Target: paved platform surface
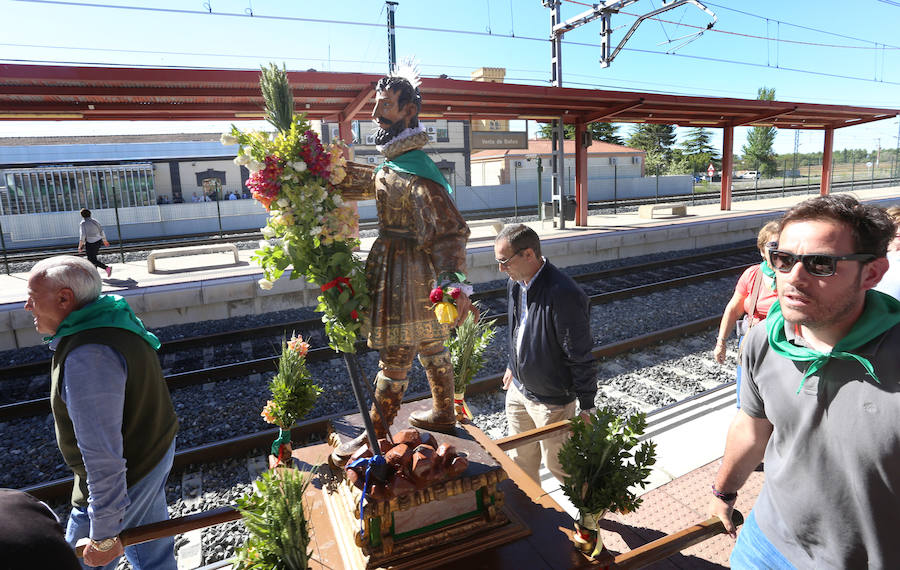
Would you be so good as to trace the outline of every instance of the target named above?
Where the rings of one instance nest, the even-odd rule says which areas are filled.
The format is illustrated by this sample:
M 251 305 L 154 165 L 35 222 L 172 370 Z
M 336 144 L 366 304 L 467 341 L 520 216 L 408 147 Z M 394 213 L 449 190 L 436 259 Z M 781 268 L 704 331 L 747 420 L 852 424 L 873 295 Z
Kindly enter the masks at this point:
M 641 218 L 636 211 L 616 214 L 589 215 L 587 226 L 577 226 L 568 221 L 566 229 L 557 229 L 551 220 L 525 222 L 545 240 L 562 240 L 579 238 L 589 234 L 631 232 L 660 227 L 713 222 L 751 215 L 761 215 L 771 212 L 773 216 L 810 196 L 801 195 L 734 202 L 730 211 L 722 211 L 718 204 L 692 205 L 687 200 L 687 217 L 674 217 L 662 213 L 651 219 Z M 103 277 L 104 292 L 112 292 L 171 284 L 206 281 L 246 275 L 261 275 L 261 271 L 250 259 L 253 251 L 243 250 L 239 252 L 240 263 L 235 265 L 230 253 L 219 253 L 161 259 L 157 264 L 157 273 L 148 273 L 146 260 L 112 264 L 113 272 L 110 278 Z M 468 246 L 469 252 L 478 251 L 492 252 L 494 238 L 502 223 L 498 220 L 478 220 L 470 223 L 472 233 Z M 26 299 L 27 273 L 0 274 L 0 305 L 11 303 L 24 303 Z M 900 186 L 853 191 L 860 200 L 875 201 L 885 204 L 900 203 Z M 371 248 L 374 238 L 363 238 L 360 251 L 365 255 Z M 115 245 L 102 250 L 103 254 L 115 254 Z M 71 252 L 75 254 L 74 244 Z

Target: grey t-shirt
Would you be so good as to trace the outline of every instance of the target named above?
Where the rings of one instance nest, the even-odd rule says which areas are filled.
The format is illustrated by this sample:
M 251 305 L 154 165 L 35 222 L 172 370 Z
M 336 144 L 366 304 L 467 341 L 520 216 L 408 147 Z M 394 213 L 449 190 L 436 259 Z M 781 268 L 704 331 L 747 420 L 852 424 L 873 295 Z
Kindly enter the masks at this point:
M 765 484 L 753 509 L 760 528 L 777 549 L 797 568 L 900 568 L 900 364 L 900 324 L 854 352 L 869 359 L 881 384 L 875 382 L 858 361 L 833 358 L 817 373 L 809 377 L 798 395 L 797 391 L 809 362 L 794 362 L 773 352 L 768 343 L 765 326 L 754 327 L 745 339 L 742 363 L 744 377 L 741 393 L 742 410 L 754 418 L 766 418 L 775 426 L 765 452 Z M 794 333 L 793 325 L 786 324 L 787 339 L 797 344 L 805 342 Z
M 106 238 L 101 224 L 92 218 L 84 218 L 80 223 L 80 240 L 89 243 L 94 243 L 101 240 L 105 240 Z

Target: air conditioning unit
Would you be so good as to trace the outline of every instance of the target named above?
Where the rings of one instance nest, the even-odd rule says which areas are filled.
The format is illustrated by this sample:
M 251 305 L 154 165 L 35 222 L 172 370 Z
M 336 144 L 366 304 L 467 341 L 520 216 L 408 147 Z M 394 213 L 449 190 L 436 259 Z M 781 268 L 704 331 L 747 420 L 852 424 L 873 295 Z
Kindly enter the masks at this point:
M 332 140 L 339 138 L 339 126 L 332 126 L 330 132 Z
M 515 160 L 514 163 L 514 167 L 517 168 L 522 168 L 523 166 L 523 161 L 521 160 Z
M 369 133 L 371 134 L 367 134 L 365 140 L 367 145 L 374 145 L 377 143 L 375 142 L 376 134 L 374 133 Z
M 429 142 L 435 143 L 437 140 L 436 133 L 430 132 L 428 134 L 428 138 Z
M 378 161 L 376 156 L 372 155 L 373 156 L 367 156 L 365 161 L 369 164 L 377 164 Z
M 426 132 L 430 134 L 435 133 L 436 135 L 436 127 L 434 126 L 427 126 L 426 128 Z
M 609 160 L 609 164 L 612 165 L 616 165 L 617 163 L 617 158 L 615 157 L 610 157 Z
M 639 156 L 636 156 L 632 157 L 632 163 L 638 165 L 642 164 L 641 163 L 641 157 Z

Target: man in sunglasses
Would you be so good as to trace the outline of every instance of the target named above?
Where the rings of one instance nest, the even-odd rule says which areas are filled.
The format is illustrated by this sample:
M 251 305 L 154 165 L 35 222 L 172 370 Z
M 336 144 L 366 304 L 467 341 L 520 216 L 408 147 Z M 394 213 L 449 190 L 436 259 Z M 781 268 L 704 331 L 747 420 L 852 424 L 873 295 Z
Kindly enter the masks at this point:
M 505 405 L 510 435 L 519 433 L 571 418 L 575 415 L 575 401 L 578 400 L 582 415 L 586 419 L 594 411 L 597 389 L 595 360 L 592 354 L 593 341 L 590 329 L 589 304 L 586 294 L 571 278 L 542 257 L 539 236 L 523 223 L 504 227 L 495 239 L 495 258 L 501 271 L 508 274 L 508 341 L 509 363 L 503 378 L 503 388 L 507 390 Z M 560 433 L 537 442 L 517 447 L 513 460 L 538 483 L 541 459 L 552 474 L 561 482 L 565 475 L 556 456 L 565 440 L 565 433 Z
M 900 524 L 900 422 L 900 301 L 872 289 L 887 271 L 886 248 L 893 236 L 893 223 L 882 209 L 862 204 L 846 194 L 808 199 L 789 210 L 783 217 L 777 247 L 770 251 L 770 263 L 775 271 L 778 300 L 770 309 L 765 327 L 754 327 L 746 338 L 742 361 L 745 376 L 741 391 L 742 406 L 730 426 L 722 464 L 714 481 L 710 512 L 720 517 L 731 536 L 736 535 L 730 516 L 740 487 L 761 460 L 765 460 L 766 481 L 730 556 L 734 568 L 900 568 L 900 543 L 895 536 Z

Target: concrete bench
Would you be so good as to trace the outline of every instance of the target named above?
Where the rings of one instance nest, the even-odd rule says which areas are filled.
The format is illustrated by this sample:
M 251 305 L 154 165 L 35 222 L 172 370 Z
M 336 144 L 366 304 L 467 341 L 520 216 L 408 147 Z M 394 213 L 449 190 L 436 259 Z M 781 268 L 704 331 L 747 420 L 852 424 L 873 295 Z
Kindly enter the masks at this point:
M 687 215 L 686 210 L 686 205 L 681 203 L 670 203 L 666 204 L 652 204 L 640 205 L 638 213 L 639 217 L 642 218 L 652 219 L 653 215 L 656 210 L 670 210 L 673 217 L 682 217 Z
M 235 265 L 239 263 L 239 256 L 237 246 L 234 244 L 224 243 L 226 244 L 215 244 L 201 245 L 153 250 L 149 254 L 147 260 L 148 272 L 153 274 L 156 270 L 156 260 L 162 258 L 178 257 L 183 256 L 225 252 L 229 252 L 233 253 Z

